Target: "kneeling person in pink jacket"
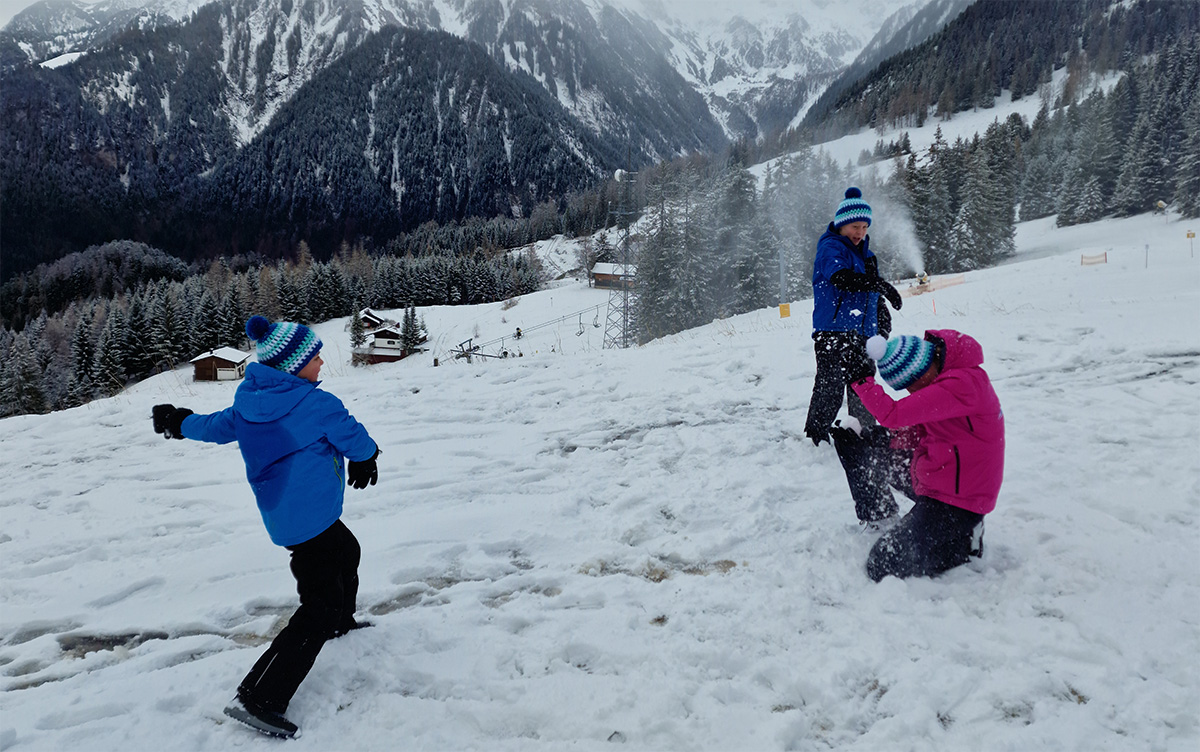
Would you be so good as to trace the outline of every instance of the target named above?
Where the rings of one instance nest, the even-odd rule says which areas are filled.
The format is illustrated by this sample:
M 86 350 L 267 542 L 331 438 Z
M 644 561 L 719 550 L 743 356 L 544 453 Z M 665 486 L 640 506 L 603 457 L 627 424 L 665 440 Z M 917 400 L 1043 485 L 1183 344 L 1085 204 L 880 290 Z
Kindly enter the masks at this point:
M 887 341 L 877 335 L 867 342 L 867 354 L 877 362 L 880 376 L 895 390 L 909 390 L 909 395 L 896 401 L 873 379 L 874 367 L 865 359 L 852 377 L 852 388 L 880 424 L 859 434 L 844 428 L 831 430 L 861 518 L 866 521 L 897 513 L 889 485 L 915 500 L 909 513 L 877 541 L 868 556 L 867 572 L 875 582 L 887 577 L 934 576 L 967 562 L 971 556 L 982 556 L 983 517 L 994 509 L 1003 477 L 1004 422 L 999 400 L 984 369 L 982 347 L 969 336 L 953 330 L 929 330 L 923 339 L 904 335 Z

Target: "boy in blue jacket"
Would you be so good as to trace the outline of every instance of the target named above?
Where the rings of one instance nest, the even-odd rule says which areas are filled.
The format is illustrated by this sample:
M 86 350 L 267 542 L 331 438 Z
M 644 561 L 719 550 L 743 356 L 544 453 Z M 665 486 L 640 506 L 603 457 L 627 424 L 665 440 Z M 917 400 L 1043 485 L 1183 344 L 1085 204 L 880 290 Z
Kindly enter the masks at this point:
M 845 398 L 850 413 L 866 426 L 875 422 L 856 395 L 849 388 L 849 371 L 865 360 L 865 340 L 878 333 L 886 337 L 891 327 L 891 316 L 879 297 L 884 296 L 894 309 L 899 310 L 903 301 L 896 289 L 879 275 L 877 259 L 870 249 L 867 230 L 872 220 L 872 211 L 857 187 L 850 187 L 838 207 L 833 220 L 818 241 L 812 280 L 814 298 L 813 331 L 816 373 L 804 434 L 816 444 L 830 440 L 829 430 Z
M 300 730 L 283 715 L 294 693 L 311 668 L 325 641 L 367 624 L 355 620 L 360 544 L 340 519 L 346 482 L 360 490 L 376 483 L 378 447 L 362 425 L 353 418 L 338 398 L 318 388 L 322 342 L 308 326 L 253 317 L 246 322 L 246 334 L 257 343 L 257 363 L 251 363 L 229 409 L 203 416 L 166 404 L 153 407 L 154 430 L 168 438 L 189 438 L 223 445 L 237 440 L 264 524 L 272 541 L 291 552 L 290 568 L 296 580 L 301 606 L 239 685 L 236 696 L 224 713 L 272 736 L 295 737 Z

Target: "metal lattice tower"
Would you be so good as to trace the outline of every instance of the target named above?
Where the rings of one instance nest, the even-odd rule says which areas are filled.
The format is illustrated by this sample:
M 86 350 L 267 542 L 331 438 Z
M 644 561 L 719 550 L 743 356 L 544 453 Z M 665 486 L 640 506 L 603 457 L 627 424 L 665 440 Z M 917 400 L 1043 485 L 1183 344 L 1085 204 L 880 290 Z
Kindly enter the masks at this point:
M 632 274 L 635 268 L 631 259 L 630 228 L 634 212 L 632 207 L 631 192 L 636 173 L 625 170 L 618 170 L 615 176 L 617 181 L 622 184 L 621 206 L 615 213 L 621 228 L 618 268 L 619 287 L 610 290 L 603 349 L 627 348 L 634 344 L 635 316 L 635 297 Z

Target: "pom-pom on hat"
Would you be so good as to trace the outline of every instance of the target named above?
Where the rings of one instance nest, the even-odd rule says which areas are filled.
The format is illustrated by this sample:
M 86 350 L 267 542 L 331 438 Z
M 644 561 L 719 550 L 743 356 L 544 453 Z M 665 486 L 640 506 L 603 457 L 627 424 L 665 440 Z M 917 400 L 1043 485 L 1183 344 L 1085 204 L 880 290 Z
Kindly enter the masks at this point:
M 257 361 L 262 364 L 295 375 L 322 349 L 322 342 L 309 327 L 301 324 L 286 322 L 271 323 L 266 317 L 255 315 L 246 322 L 246 332 L 249 338 L 257 343 Z
M 860 221 L 865 221 L 869 227 L 873 218 L 871 208 L 862 198 L 862 191 L 856 187 L 846 189 L 844 200 L 838 206 L 833 223 L 836 230 L 847 224 Z
M 936 348 L 935 344 L 915 336 L 905 335 L 886 340 L 881 336 L 875 335 L 867 340 L 866 350 L 869 357 L 876 361 L 880 376 L 894 389 L 899 390 L 906 389 L 922 377 L 934 362 Z

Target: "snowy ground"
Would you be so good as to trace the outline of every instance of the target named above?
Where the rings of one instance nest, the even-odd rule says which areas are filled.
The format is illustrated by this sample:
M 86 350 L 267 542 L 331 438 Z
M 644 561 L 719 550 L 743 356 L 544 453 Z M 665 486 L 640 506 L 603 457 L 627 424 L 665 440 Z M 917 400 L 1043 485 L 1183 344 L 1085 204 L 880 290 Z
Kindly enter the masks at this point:
M 347 494 L 345 520 L 363 544 L 361 609 L 377 625 L 328 644 L 288 710 L 305 732 L 288 750 L 581 750 L 968 749 L 1195 750 L 1200 743 L 1200 333 L 1200 261 L 1189 254 L 1182 224 L 1148 216 L 1078 228 L 1023 226 L 1017 240 L 1029 259 L 968 275 L 966 283 L 910 299 L 895 318 L 898 333 L 955 327 L 979 338 L 1008 420 L 1005 488 L 988 522 L 985 558 L 935 580 L 869 582 L 862 567 L 873 536 L 860 531 L 835 453 L 801 436 L 814 371 L 807 300 L 786 320 L 768 308 L 623 352 L 600 349 L 603 328 L 572 320 L 532 331 L 518 359 L 432 362 L 432 354 L 361 370 L 330 362 L 325 383 L 366 425 L 384 448 L 379 485 Z M 184 369 L 140 383 L 122 396 L 64 412 L 0 420 L 7 479 L 0 508 L 0 748 L 16 750 L 276 749 L 277 745 L 220 715 L 235 686 L 296 602 L 285 554 L 264 535 L 236 448 L 165 440 L 150 431 L 150 406 L 164 400 L 205 412 L 229 405 L 235 384 L 197 384 Z M 502 305 L 423 310 L 434 342 L 498 338 L 604 302 L 606 293 L 572 283 Z M 343 321 L 318 326 L 328 353 L 345 352 Z M 1107 265 L 1082 267 L 1079 256 L 1109 248 Z

